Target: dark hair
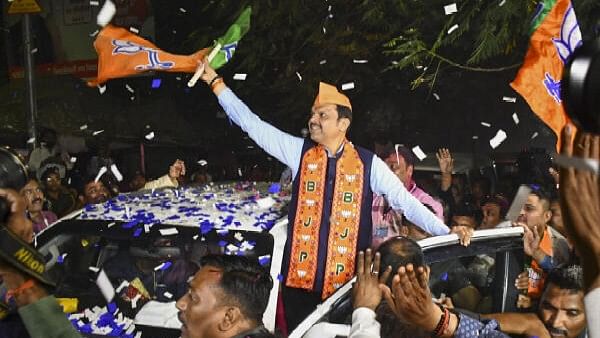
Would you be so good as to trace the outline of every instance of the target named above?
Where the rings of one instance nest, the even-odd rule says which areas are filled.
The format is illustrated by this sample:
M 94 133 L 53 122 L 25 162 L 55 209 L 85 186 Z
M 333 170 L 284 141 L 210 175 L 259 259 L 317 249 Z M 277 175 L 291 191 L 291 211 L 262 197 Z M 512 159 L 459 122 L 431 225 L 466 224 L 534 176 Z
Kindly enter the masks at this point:
M 546 287 L 551 284 L 553 284 L 561 289 L 570 290 L 574 293 L 584 290 L 583 279 L 583 268 L 579 265 L 563 265 L 551 270 L 546 280 Z
M 412 166 L 414 167 L 415 162 L 415 158 L 411 150 L 404 146 L 398 146 L 397 151 L 398 156 L 399 156 L 403 158 L 407 166 Z M 387 159 L 389 156 L 394 155 L 396 154 L 396 150 L 395 146 L 386 146 L 381 155 L 383 160 Z
M 251 260 L 246 257 L 241 256 L 219 255 L 207 255 L 201 259 L 201 266 L 210 266 L 218 268 L 222 270 L 222 275 L 219 286 L 226 297 L 221 302 L 238 306 L 245 317 L 257 323 L 262 323 L 263 314 L 267 306 L 271 290 L 273 285 L 273 281 L 268 271 L 263 268 L 256 260 Z
M 539 199 L 541 201 L 546 201 L 542 204 L 544 204 L 546 210 L 549 210 L 550 206 L 550 203 L 552 199 L 552 195 L 544 186 L 535 184 L 530 184 L 529 186 L 531 189 L 531 194 L 536 195 Z
M 475 218 L 476 216 L 475 210 L 472 208 L 470 204 L 465 203 L 461 203 L 461 204 L 456 205 L 454 209 L 452 211 L 452 216 L 464 216 L 471 217 Z
M 424 256 L 421 248 L 417 242 L 407 237 L 398 236 L 387 240 L 379 246 L 378 251 L 381 255 L 380 274 L 384 272 L 388 266 L 392 266 L 392 275 L 396 272 L 400 266 L 404 266 L 411 263 L 416 268 L 424 265 Z M 387 283 L 391 284 L 391 277 Z
M 46 182 L 48 177 L 52 174 L 55 174 L 59 176 L 59 180 L 60 178 L 60 174 L 58 168 L 54 167 L 48 167 L 48 168 L 44 170 L 41 176 L 41 180 L 42 182 Z
M 336 106 L 338 114 L 338 120 L 341 118 L 346 118 L 350 120 L 351 123 L 352 121 L 352 110 L 348 107 L 337 104 Z

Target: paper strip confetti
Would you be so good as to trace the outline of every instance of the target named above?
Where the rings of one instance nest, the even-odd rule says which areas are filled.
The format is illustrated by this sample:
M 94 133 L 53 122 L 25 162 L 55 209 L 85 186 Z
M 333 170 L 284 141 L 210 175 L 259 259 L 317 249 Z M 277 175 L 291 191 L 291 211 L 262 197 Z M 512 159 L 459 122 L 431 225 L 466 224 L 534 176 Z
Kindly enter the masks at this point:
M 91 1 L 89 2 L 90 6 L 99 6 L 99 1 Z
M 440 97 L 437 93 L 433 93 L 433 95 L 437 101 L 440 101 Z
M 145 138 L 148 140 L 152 140 L 155 136 L 154 132 L 153 131 L 145 135 Z
M 104 132 L 104 130 L 97 130 L 99 131 L 95 131 L 91 134 L 94 136 L 96 136 Z
M 161 229 L 159 230 L 161 234 L 161 235 L 166 236 L 170 235 L 174 235 L 178 234 L 178 230 L 175 228 L 168 228 L 166 229 Z
M 106 85 L 99 85 L 97 86 L 101 95 L 105 93 L 106 89 Z
M 512 117 L 515 124 L 518 125 L 520 121 L 518 116 L 516 112 L 514 113 L 513 113 Z
M 208 164 L 207 161 L 202 159 L 203 160 L 199 160 L 197 163 L 201 166 L 206 166 Z
M 600 173 L 600 165 L 598 161 L 593 159 L 587 158 L 571 157 L 558 154 L 555 156 L 554 161 L 556 163 L 561 167 L 568 168 L 572 167 L 578 170 L 591 172 L 596 174 Z
M 96 273 L 100 271 L 100 269 L 96 267 L 92 266 L 89 266 L 88 269 L 93 272 Z
M 499 4 L 499 7 L 502 7 L 506 2 L 506 0 L 502 0 Z
M 172 263 L 173 262 L 167 261 L 160 264 L 154 268 L 154 271 L 159 271 L 159 270 L 163 271 L 166 270 L 171 267 Z
M 491 124 L 486 122 L 481 122 L 481 125 L 485 127 L 489 127 L 487 128 L 491 127 Z
M 511 103 L 516 103 L 516 98 L 514 97 L 508 97 L 504 96 L 503 99 L 504 102 Z
M 120 285 L 119 285 L 115 291 L 117 292 L 115 293 L 119 293 L 121 292 L 123 288 L 127 287 L 131 284 L 127 281 L 125 280 L 123 281 L 122 281 Z
M 421 146 L 416 146 L 412 148 L 412 152 L 416 155 L 419 160 L 421 161 L 427 157 L 427 156 L 422 150 L 420 147 Z
M 355 88 L 355 86 L 354 82 L 352 82 L 348 83 L 342 84 L 342 90 L 350 90 Z
M 139 30 L 138 29 L 134 27 L 130 27 L 129 30 L 134 33 L 137 34 L 139 34 Z
M 490 145 L 493 149 L 497 148 L 507 137 L 507 134 L 501 129 L 499 129 L 495 137 L 493 138 L 489 141 Z
M 114 175 L 118 182 L 120 182 L 123 180 L 123 176 L 118 169 L 116 165 L 117 164 L 112 164 L 110 168 L 113 175 Z
M 296 72 L 296 76 L 298 77 L 299 81 L 302 81 L 302 77 L 300 73 L 298 72 Z
M 354 58 L 353 63 L 358 64 L 364 64 L 368 63 L 368 60 L 362 59 L 355 59 Z
M 104 271 L 105 270 L 101 270 L 96 280 L 96 283 L 107 302 L 111 302 L 115 295 L 115 291 L 108 277 Z
M 322 60 L 318 63 L 321 65 L 323 65 L 327 63 L 327 60 L 323 59 L 325 60 Z
M 185 13 L 187 12 L 187 10 L 183 8 L 179 7 L 181 8 L 179 8 L 180 12 Z
M 455 4 L 454 2 L 453 4 L 451 4 L 444 6 L 444 10 L 446 15 L 449 15 L 457 12 L 458 11 L 456 2 Z
M 534 132 L 531 137 L 530 139 L 534 139 L 539 135 L 538 132 Z
M 35 142 L 36 138 L 35 140 L 35 137 L 32 137 L 27 140 L 27 144 L 31 144 Z
M 104 166 L 102 167 L 101 167 L 95 179 L 96 184 L 104 174 L 108 171 L 106 167 Z
M 460 25 L 456 24 L 450 28 L 447 33 L 448 33 L 448 35 L 452 33 L 460 27 L 458 26 Z
M 166 297 L 167 299 L 171 299 L 173 296 L 170 292 L 166 291 L 163 293 L 164 297 Z
M 247 76 L 247 74 L 243 73 L 236 73 L 235 75 L 234 73 L 233 80 L 237 80 L 242 81 L 246 80 Z
M 97 17 L 97 24 L 102 27 L 106 26 L 112 19 L 116 13 L 117 12 L 115 4 L 110 0 L 106 0 Z

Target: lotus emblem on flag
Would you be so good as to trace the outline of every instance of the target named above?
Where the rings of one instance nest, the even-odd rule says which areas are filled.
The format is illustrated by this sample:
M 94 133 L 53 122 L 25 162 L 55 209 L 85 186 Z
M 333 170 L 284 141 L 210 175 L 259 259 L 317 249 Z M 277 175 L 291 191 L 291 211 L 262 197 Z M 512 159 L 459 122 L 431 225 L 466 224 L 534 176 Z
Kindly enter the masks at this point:
M 148 58 L 149 64 L 143 65 L 139 65 L 135 66 L 136 70 L 140 71 L 158 69 L 156 70 L 164 69 L 168 69 L 174 67 L 174 62 L 168 61 L 160 61 L 158 55 L 158 51 L 155 49 L 143 46 L 129 41 L 119 40 L 112 40 L 112 44 L 116 47 L 113 50 L 113 55 L 118 54 L 135 54 L 144 52 L 148 54 Z
M 563 63 L 565 63 L 569 57 L 578 47 L 582 45 L 582 36 L 573 7 L 570 5 L 565 14 L 561 28 L 560 34 L 560 38 L 551 38 Z

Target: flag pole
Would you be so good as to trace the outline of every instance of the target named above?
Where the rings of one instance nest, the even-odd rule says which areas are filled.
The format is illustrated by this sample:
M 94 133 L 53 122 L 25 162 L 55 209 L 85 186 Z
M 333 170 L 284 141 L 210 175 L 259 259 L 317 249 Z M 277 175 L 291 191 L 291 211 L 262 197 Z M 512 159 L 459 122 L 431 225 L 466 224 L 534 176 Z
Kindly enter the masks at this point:
M 205 64 L 201 63 L 198 67 L 196 71 L 193 76 L 188 83 L 188 87 L 194 87 L 196 83 L 204 71 Z M 207 61 L 210 63 L 220 50 L 222 46 L 220 45 L 222 44 L 218 43 L 217 44 L 213 49 L 207 58 Z

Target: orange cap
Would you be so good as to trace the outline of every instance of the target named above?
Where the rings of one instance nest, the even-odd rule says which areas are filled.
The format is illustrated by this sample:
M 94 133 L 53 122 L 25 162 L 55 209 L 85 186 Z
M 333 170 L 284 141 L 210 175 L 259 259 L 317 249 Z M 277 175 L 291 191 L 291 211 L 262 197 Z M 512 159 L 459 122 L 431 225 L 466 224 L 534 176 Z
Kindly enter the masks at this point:
M 335 86 L 322 82 L 320 82 L 319 87 L 319 91 L 317 96 L 314 102 L 313 107 L 321 106 L 327 104 L 334 104 L 344 106 L 350 108 L 352 111 L 352 107 L 349 98 L 343 94 L 340 93 Z

